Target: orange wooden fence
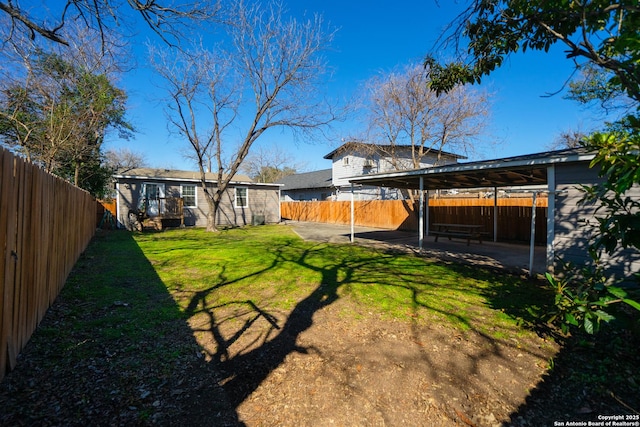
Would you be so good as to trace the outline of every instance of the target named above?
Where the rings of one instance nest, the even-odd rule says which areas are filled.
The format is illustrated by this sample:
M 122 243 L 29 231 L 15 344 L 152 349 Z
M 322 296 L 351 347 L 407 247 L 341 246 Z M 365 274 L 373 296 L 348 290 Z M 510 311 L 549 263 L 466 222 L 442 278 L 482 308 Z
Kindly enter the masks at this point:
M 103 200 L 99 200 L 97 204 L 96 219 L 96 226 L 98 227 L 102 226 L 103 229 L 107 229 L 111 228 L 111 224 L 104 220 L 105 211 L 110 211 L 115 221 L 116 213 L 116 203 L 115 199 L 107 201 Z
M 89 193 L 74 186 L 13 155 L 0 147 L 0 245 L 3 249 L 3 258 L 0 264 L 0 370 L 0 381 L 6 372 L 15 366 L 17 356 L 26 344 L 47 310 L 61 290 L 73 266 L 90 241 L 95 231 L 96 211 L 96 201 Z
M 354 201 L 354 225 L 413 231 L 417 230 L 418 222 L 417 207 L 412 205 L 410 201 L 388 200 Z M 493 236 L 494 220 L 494 199 L 463 198 L 459 199 L 444 198 L 429 200 L 429 223 L 449 223 L 482 224 L 486 232 Z M 498 233 L 498 241 L 529 241 L 530 237 L 532 206 L 532 198 L 500 198 L 497 203 Z M 351 203 L 347 201 L 281 202 L 281 216 L 285 219 L 304 221 L 343 224 L 350 224 L 351 216 Z M 536 205 L 536 243 L 544 244 L 546 240 L 546 227 L 547 201 L 546 197 L 538 197 Z

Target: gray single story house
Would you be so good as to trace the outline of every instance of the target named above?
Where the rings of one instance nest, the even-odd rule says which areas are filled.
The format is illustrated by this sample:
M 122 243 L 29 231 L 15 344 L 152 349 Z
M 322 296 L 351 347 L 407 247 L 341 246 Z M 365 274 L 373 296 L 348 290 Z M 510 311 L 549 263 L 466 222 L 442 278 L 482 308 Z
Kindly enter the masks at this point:
M 116 198 L 116 217 L 119 228 L 129 228 L 139 212 L 144 212 L 146 218 L 156 221 L 161 229 L 163 225 L 206 226 L 206 219 L 209 208 L 201 185 L 199 172 L 162 169 L 138 168 L 120 171 L 114 175 Z M 272 184 L 255 183 L 249 177 L 242 175 L 235 175 L 224 195 L 217 215 L 217 224 L 223 226 L 241 226 L 250 224 L 275 223 L 280 222 L 280 185 Z M 216 188 L 216 174 L 206 173 L 207 187 Z
M 430 190 L 494 187 L 496 195 L 499 188 L 512 187 L 541 186 L 545 189 L 539 195 L 548 197 L 548 206 L 546 218 L 537 218 L 547 222 L 546 251 L 546 265 L 549 272 L 559 273 L 562 262 L 569 262 L 579 266 L 592 266 L 593 260 L 589 257 L 588 248 L 592 240 L 597 215 L 603 214 L 594 203 L 586 204 L 580 202 L 583 197 L 581 185 L 592 185 L 603 181 L 598 170 L 589 166 L 596 154 L 581 148 L 574 148 L 491 160 L 452 164 L 408 171 L 370 175 L 350 178 L 351 185 L 374 185 L 390 187 Z M 632 248 L 618 250 L 612 255 L 604 255 L 601 259 L 611 276 L 628 278 L 640 270 L 640 252 Z M 421 198 L 420 224 L 429 224 L 424 219 L 424 206 L 428 204 L 428 198 Z M 634 187 L 625 196 L 640 200 L 640 188 Z M 423 235 L 429 233 L 428 226 L 421 226 L 418 232 L 421 247 Z

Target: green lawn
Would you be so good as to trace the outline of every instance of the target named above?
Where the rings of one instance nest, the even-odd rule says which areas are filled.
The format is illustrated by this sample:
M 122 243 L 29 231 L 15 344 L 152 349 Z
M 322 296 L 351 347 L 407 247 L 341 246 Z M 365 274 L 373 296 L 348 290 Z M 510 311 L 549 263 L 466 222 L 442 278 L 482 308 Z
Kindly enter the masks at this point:
M 275 310 L 289 311 L 321 285 L 330 290 L 333 297 L 350 299 L 357 302 L 362 311 L 395 318 L 416 321 L 444 322 L 462 330 L 473 329 L 502 339 L 507 331 L 519 333 L 522 325 L 531 323 L 544 305 L 551 301 L 551 294 L 537 283 L 509 275 L 474 267 L 432 262 L 410 254 L 389 253 L 355 245 L 337 245 L 303 241 L 286 226 L 274 225 L 227 230 L 217 233 L 208 233 L 201 229 L 172 230 L 161 233 L 136 234 L 135 240 L 182 311 L 188 314 L 218 306 L 248 301 L 266 311 Z M 354 316 L 358 313 L 344 313 Z
M 297 347 L 298 338 L 315 323 L 315 314 L 329 306 L 328 314 L 341 317 L 337 323 L 349 329 L 372 323 L 406 322 L 399 328 L 446 331 L 448 336 L 469 335 L 468 343 L 482 342 L 507 348 L 527 344 L 556 346 L 534 336 L 544 326 L 540 315 L 551 308 L 553 294 L 544 283 L 492 270 L 428 260 L 421 257 L 348 244 L 338 245 L 302 241 L 288 226 L 270 225 L 208 233 L 201 229 L 168 230 L 160 233 L 99 232 L 77 263 L 61 293 L 22 352 L 16 369 L 0 384 L 0 425 L 79 425 L 71 420 L 114 420 L 123 425 L 171 425 L 170 420 L 189 418 L 217 425 L 234 425 L 238 406 L 291 354 L 306 349 Z M 637 403 L 638 375 L 637 335 L 623 332 L 601 334 L 604 344 L 562 339 L 560 352 L 549 362 L 548 377 L 535 389 L 539 407 L 554 407 L 553 420 L 566 413 L 566 395 L 602 402 L 620 413 Z M 537 420 L 536 403 L 529 415 Z

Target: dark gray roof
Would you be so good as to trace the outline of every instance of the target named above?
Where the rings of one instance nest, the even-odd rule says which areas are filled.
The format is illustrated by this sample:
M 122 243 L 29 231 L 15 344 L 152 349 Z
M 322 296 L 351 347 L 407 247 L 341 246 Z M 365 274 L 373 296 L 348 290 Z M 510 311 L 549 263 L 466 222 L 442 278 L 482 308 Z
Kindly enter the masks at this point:
M 325 169 L 316 171 L 291 175 L 277 181 L 278 184 L 284 184 L 282 191 L 301 189 L 330 188 L 332 185 L 332 169 Z
M 413 147 L 411 145 L 403 144 L 390 145 L 386 144 L 376 144 L 352 141 L 353 142 L 348 142 L 342 145 L 331 152 L 324 156 L 324 159 L 331 159 L 338 153 L 359 148 L 364 148 L 373 151 L 378 151 L 382 153 L 387 153 L 392 147 L 398 149 L 405 150 L 409 150 Z M 430 152 L 442 154 L 442 156 L 457 159 L 466 159 L 466 156 L 456 154 L 444 151 L 434 149 Z
M 421 177 L 424 189 L 468 188 L 518 186 L 547 184 L 547 167 L 553 164 L 582 162 L 587 164 L 594 158 L 595 154 L 583 148 L 573 148 L 497 159 L 455 164 L 398 172 L 375 174 L 359 177 L 353 177 L 348 180 L 352 183 L 397 188 L 408 188 L 419 189 Z
M 164 169 L 142 168 L 135 168 L 133 169 L 127 169 L 119 171 L 114 174 L 114 178 L 147 179 L 174 181 L 178 180 L 183 181 L 200 181 L 200 172 L 192 171 L 187 171 Z M 247 175 L 236 174 L 233 178 L 232 182 L 252 183 L 253 181 Z M 208 181 L 213 182 L 217 180 L 217 173 L 206 173 L 204 178 Z

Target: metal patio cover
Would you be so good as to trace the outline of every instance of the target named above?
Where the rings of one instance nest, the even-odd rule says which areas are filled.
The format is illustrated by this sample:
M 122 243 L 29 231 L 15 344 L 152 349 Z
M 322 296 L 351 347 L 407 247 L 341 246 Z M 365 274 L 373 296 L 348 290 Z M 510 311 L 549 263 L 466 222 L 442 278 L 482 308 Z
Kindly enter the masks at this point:
M 573 148 L 513 157 L 465 163 L 460 163 L 421 169 L 366 175 L 355 177 L 348 179 L 352 184 L 356 184 L 397 188 L 420 189 L 420 178 L 422 177 L 424 190 L 493 187 L 507 187 L 541 185 L 547 185 L 547 170 L 549 166 L 560 163 L 589 162 L 594 158 L 594 154 L 583 148 Z

